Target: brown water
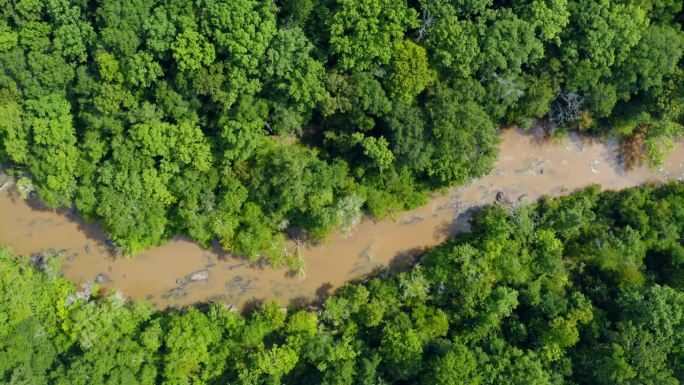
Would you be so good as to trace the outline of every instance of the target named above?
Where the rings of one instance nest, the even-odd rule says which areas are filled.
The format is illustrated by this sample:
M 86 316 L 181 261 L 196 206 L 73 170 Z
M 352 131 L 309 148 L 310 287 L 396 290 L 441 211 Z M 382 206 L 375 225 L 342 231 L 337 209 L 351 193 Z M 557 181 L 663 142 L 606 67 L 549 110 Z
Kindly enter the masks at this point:
M 285 271 L 251 266 L 243 260 L 204 249 L 185 239 L 175 239 L 162 246 L 147 250 L 133 260 L 112 256 L 105 244 L 103 235 L 97 226 L 85 224 L 70 214 L 32 208 L 10 188 L 0 192 L 0 244 L 11 245 L 19 254 L 30 255 L 51 249 L 63 251 L 66 257 L 61 271 L 78 285 L 99 278 L 104 288 L 116 288 L 130 298 L 146 298 L 161 308 L 207 300 L 218 300 L 239 306 L 254 300 L 275 299 L 286 305 L 321 299 L 347 281 L 361 278 L 382 267 L 402 268 L 424 248 L 438 244 L 450 235 L 467 229 L 467 209 L 493 203 L 499 190 L 516 200 L 531 201 L 544 194 L 559 195 L 593 183 L 601 184 L 605 189 L 619 189 L 648 182 L 684 178 L 684 144 L 677 145 L 660 170 L 641 168 L 628 172 L 623 171 L 616 158 L 614 145 L 591 142 L 574 136 L 562 141 L 540 144 L 534 137 L 511 130 L 502 131 L 501 154 L 491 174 L 466 186 L 449 190 L 446 194 L 434 196 L 426 206 L 397 215 L 394 220 L 374 221 L 365 219 L 350 235 L 334 234 L 325 245 L 301 247 L 308 273 L 304 279 L 295 278 Z M 208 272 L 208 280 L 188 281 L 193 272 Z

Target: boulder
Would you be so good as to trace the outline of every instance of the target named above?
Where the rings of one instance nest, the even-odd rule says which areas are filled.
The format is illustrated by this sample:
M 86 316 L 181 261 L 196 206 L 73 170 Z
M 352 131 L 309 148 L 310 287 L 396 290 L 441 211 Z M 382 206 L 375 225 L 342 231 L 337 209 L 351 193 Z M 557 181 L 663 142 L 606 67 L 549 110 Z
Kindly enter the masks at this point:
M 203 281 L 208 280 L 209 276 L 209 274 L 208 270 L 202 270 L 193 273 L 189 275 L 189 281 L 194 282 L 199 281 Z
M 111 281 L 110 280 L 108 276 L 104 274 L 100 273 L 95 278 L 95 282 L 99 284 L 107 282 Z
M 496 203 L 503 206 L 507 208 L 513 208 L 517 200 L 509 193 L 505 191 L 499 191 L 496 195 L 495 203 Z

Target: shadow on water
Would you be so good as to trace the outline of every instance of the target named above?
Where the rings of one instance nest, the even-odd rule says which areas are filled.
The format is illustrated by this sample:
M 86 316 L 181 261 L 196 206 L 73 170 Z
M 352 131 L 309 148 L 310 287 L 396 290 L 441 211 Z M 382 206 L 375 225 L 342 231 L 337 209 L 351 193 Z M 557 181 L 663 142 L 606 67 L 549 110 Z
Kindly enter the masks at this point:
M 457 214 L 451 222 L 444 223 L 444 224 L 435 228 L 435 236 L 440 238 L 447 237 L 452 237 L 460 233 L 469 232 L 471 228 L 470 223 L 470 219 L 478 212 L 491 205 L 489 204 L 485 204 L 481 205 L 473 206 Z
M 414 265 L 418 258 L 425 252 L 425 248 L 419 247 L 399 252 L 390 260 L 388 264 L 388 268 L 390 273 L 395 274 L 402 271 L 407 269 Z
M 214 240 L 209 248 L 205 248 L 218 258 L 219 261 L 231 261 L 229 260 L 244 262 L 249 264 L 253 264 L 246 258 L 241 257 L 237 255 L 227 252 L 222 246 L 218 240 Z M 194 240 L 188 237 L 178 236 L 180 240 L 181 239 L 185 240 L 189 242 L 195 242 Z
M 319 287 L 315 290 L 315 302 L 319 303 L 323 303 L 325 300 L 331 293 L 334 288 L 334 286 L 329 282 L 325 282 Z
M 305 309 L 312 305 L 312 299 L 304 296 L 293 297 L 287 304 L 288 309 L 297 310 Z
M 512 130 L 516 132 L 518 135 L 531 138 L 533 143 L 536 145 L 541 145 L 548 141 L 548 134 L 546 125 L 542 121 L 536 120 L 529 129 L 526 130 L 516 126 L 509 126 L 503 127 L 499 130 L 500 132 Z
M 612 140 L 604 144 L 610 150 L 604 155 L 602 160 L 619 176 L 622 177 L 626 176 L 628 171 L 625 162 L 623 158 L 620 154 L 619 144 L 616 140 Z
M 292 310 L 307 309 L 320 309 L 327 298 L 334 294 L 337 290 L 329 281 L 316 288 L 314 297 L 300 296 L 293 297 L 285 304 L 287 308 Z M 249 313 L 249 301 L 242 306 L 242 312 Z M 256 298 L 250 301 L 258 301 Z
M 8 195 L 12 203 L 16 204 L 20 201 L 25 202 L 30 209 L 38 213 L 54 213 L 64 218 L 71 223 L 76 224 L 78 230 L 84 235 L 86 239 L 94 242 L 96 247 L 106 252 L 107 257 L 113 260 L 120 256 L 115 247 L 111 239 L 104 234 L 102 223 L 98 222 L 88 223 L 78 212 L 75 207 L 71 209 L 63 208 L 53 208 L 48 206 L 34 196 L 26 200 L 22 198 L 16 188 L 9 188 Z M 86 246 L 86 253 L 88 251 Z
M 306 309 L 304 308 L 313 309 L 311 308 L 317 309 L 321 308 L 327 298 L 332 295 L 337 291 L 335 287 L 330 282 L 326 282 L 320 286 L 315 290 L 315 297 L 299 296 L 295 297 L 288 301 L 287 307 L 290 309 Z
M 586 139 L 573 133 L 554 137 L 550 126 L 548 120 L 544 119 L 536 119 L 528 129 L 524 129 L 517 126 L 505 126 L 500 128 L 499 132 L 508 131 L 514 131 L 517 135 L 530 138 L 532 143 L 536 146 L 540 147 L 561 138 L 567 138 L 580 148 L 592 138 L 587 137 Z
M 248 315 L 249 315 L 255 311 L 258 310 L 264 305 L 265 301 L 263 298 L 258 298 L 254 297 L 245 301 L 243 304 L 241 308 L 243 314 Z
M 588 183 L 599 183 L 610 189 L 619 189 L 652 180 L 663 180 L 667 177 L 684 177 L 684 144 L 678 146 L 661 171 L 655 172 L 642 167 L 627 173 L 616 154 L 617 143 L 593 143 L 571 133 L 560 139 L 543 137 L 533 126 L 530 130 L 502 129 L 501 154 L 493 166 L 494 172 L 463 186 L 433 194 L 429 204 L 402 214 L 403 220 L 381 221 L 366 218 L 350 236 L 333 235 L 333 241 L 317 247 L 306 243 L 303 257 L 307 262 L 308 275 L 304 280 L 290 278 L 285 269 L 274 271 L 262 263 L 251 261 L 223 250 L 217 241 L 204 248 L 197 247 L 186 237 L 175 237 L 165 246 L 144 251 L 142 257 L 130 261 L 117 257 L 97 223 L 88 223 L 75 212 L 68 210 L 53 210 L 36 201 L 24 202 L 14 189 L 5 189 L 12 193 L 0 195 L 0 211 L 6 210 L 0 218 L 0 234 L 4 242 L 21 248 L 21 253 L 29 255 L 51 248 L 81 253 L 62 270 L 69 279 L 80 282 L 102 275 L 103 287 L 116 287 L 130 297 L 155 299 L 159 307 L 182 306 L 210 299 L 226 302 L 247 310 L 261 302 L 258 298 L 277 299 L 293 307 L 323 301 L 346 282 L 362 282 L 410 267 L 425 247 L 438 244 L 445 239 L 469 231 L 472 215 L 497 201 L 508 207 L 523 201 L 532 201 L 543 195 L 561 195 L 582 187 Z M 183 282 L 188 275 L 209 268 L 211 279 L 205 283 L 179 286 L 177 277 Z M 287 229 L 288 239 L 306 241 L 306 234 L 296 229 Z
M 609 150 L 600 159 L 596 159 L 598 166 L 602 163 L 607 165 L 620 177 L 626 176 L 628 171 L 620 154 L 618 141 L 614 139 L 604 140 L 594 137 L 581 135 L 575 132 L 567 134 L 564 138 L 569 146 L 575 147 L 581 154 L 587 146 L 598 144 L 604 145 Z M 501 130 L 513 130 L 521 136 L 530 137 L 535 146 L 540 147 L 551 141 L 560 140 L 549 137 L 547 123 L 544 121 L 537 120 L 530 129 L 526 130 L 517 127 L 505 128 Z

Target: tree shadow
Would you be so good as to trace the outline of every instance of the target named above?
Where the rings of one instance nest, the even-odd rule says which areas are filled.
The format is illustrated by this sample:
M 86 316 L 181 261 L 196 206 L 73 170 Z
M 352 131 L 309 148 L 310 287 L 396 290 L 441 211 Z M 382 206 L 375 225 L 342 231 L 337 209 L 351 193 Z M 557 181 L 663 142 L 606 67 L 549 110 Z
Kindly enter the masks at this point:
M 261 308 L 264 305 L 265 301 L 264 299 L 255 297 L 252 297 L 252 298 L 244 302 L 241 306 L 241 311 L 245 316 L 249 316 L 250 315 Z
M 435 237 L 443 238 L 444 237 L 450 238 L 462 233 L 471 231 L 470 219 L 478 212 L 491 205 L 492 204 L 481 204 L 472 206 L 465 210 L 456 214 L 452 221 L 445 223 L 441 226 L 437 227 L 435 231 Z
M 402 271 L 406 270 L 412 267 L 423 253 L 425 252 L 425 248 L 421 247 L 409 249 L 398 253 L 390 260 L 387 266 L 388 269 L 391 274 L 395 274 Z
M 574 130 L 570 130 L 565 138 L 570 144 L 577 148 L 579 152 L 583 152 L 586 145 L 591 144 L 601 144 L 605 146 L 607 151 L 600 160 L 609 166 L 618 176 L 622 177 L 626 175 L 628 171 L 624 158 L 621 154 L 619 141 L 614 139 L 602 140 L 598 137 L 588 135 L 584 135 Z M 553 139 L 548 134 L 548 123 L 542 119 L 536 119 L 535 122 L 529 130 L 524 130 L 517 127 L 510 127 L 502 128 L 502 131 L 507 130 L 514 129 L 519 135 L 531 137 L 533 142 L 540 146 Z
M 552 139 L 548 122 L 546 119 L 535 119 L 531 126 L 527 129 L 523 129 L 517 125 L 507 125 L 499 128 L 499 134 L 508 131 L 514 131 L 517 135 L 530 138 L 531 143 L 537 146 L 543 145 Z
M 13 204 L 19 204 L 24 203 L 33 211 L 37 213 L 52 213 L 56 214 L 77 226 L 77 230 L 83 234 L 85 238 L 92 242 L 107 254 L 109 258 L 114 259 L 120 256 L 116 249 L 114 243 L 104 232 L 101 223 L 97 221 L 93 222 L 87 222 L 78 212 L 75 208 L 53 208 L 48 206 L 35 196 L 25 200 L 20 195 L 16 188 L 8 188 L 8 195 Z
M 582 151 L 586 144 L 593 143 L 600 141 L 598 138 L 588 135 L 583 135 L 578 132 L 577 129 L 563 129 L 564 134 L 554 137 L 554 130 L 552 130 L 548 119 L 540 118 L 535 118 L 529 129 L 523 129 L 516 125 L 505 126 L 500 128 L 500 132 L 511 130 L 515 130 L 518 135 L 531 138 L 531 142 L 538 146 L 541 146 L 560 138 L 568 141 Z
M 517 125 L 500 127 L 500 131 L 513 130 L 519 135 L 529 137 L 531 138 L 533 143 L 538 144 L 536 145 L 542 144 L 547 141 L 549 137 L 548 130 L 548 121 L 541 119 L 535 119 L 533 123 L 530 128 L 526 129 L 521 128 Z
M 227 267 L 229 270 L 233 270 L 237 268 L 247 268 L 251 270 L 259 270 L 261 271 L 269 269 L 274 269 L 264 257 L 257 260 L 252 260 L 243 255 L 228 252 L 223 248 L 218 240 L 213 240 L 210 247 L 205 247 L 199 244 L 193 239 L 184 235 L 176 235 L 173 239 L 180 239 L 197 244 L 204 250 L 211 253 L 211 257 L 215 257 L 218 262 L 224 263 L 233 262 L 237 263 L 236 265 L 232 265 Z
M 602 157 L 602 161 L 610 167 L 618 176 L 623 177 L 629 172 L 625 159 L 620 149 L 620 143 L 616 140 L 610 140 L 604 143 L 607 151 Z
M 334 286 L 329 282 L 325 282 L 327 283 L 324 283 L 319 287 L 315 290 L 315 296 L 314 301 L 319 304 L 322 304 L 330 295 L 334 294 L 333 290 Z
M 329 282 L 324 283 L 316 289 L 314 297 L 299 296 L 291 299 L 288 303 L 288 309 L 294 309 L 321 310 L 321 308 L 326 299 L 333 295 L 338 291 L 334 289 L 334 286 Z
M 207 248 L 203 248 L 212 253 L 218 260 L 223 262 L 231 260 L 243 262 L 249 264 L 250 262 L 247 258 L 227 252 L 220 244 L 219 240 L 215 239 L 211 241 L 211 245 Z M 190 238 L 186 236 L 179 236 L 180 237 L 196 244 L 196 242 Z
M 312 303 L 312 298 L 303 296 L 299 296 L 289 300 L 287 305 L 288 309 L 295 310 L 301 310 L 310 308 Z

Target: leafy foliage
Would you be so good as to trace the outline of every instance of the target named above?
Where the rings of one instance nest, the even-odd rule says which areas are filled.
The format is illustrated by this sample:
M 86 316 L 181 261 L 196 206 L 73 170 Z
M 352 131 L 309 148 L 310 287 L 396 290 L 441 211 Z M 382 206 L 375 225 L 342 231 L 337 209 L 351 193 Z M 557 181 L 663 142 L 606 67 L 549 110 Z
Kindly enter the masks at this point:
M 471 221 L 474 230 L 427 251 L 417 266 L 396 276 L 383 273 L 364 284 L 347 284 L 325 302 L 322 310 L 282 310 L 277 303 L 268 303 L 244 316 L 216 303 L 178 310 L 155 311 L 143 303 L 126 303 L 119 294 L 97 294 L 97 290 L 75 292 L 73 285 L 58 275 L 58 259 L 49 255 L 38 261 L 12 257 L 10 249 L 0 249 L 0 381 L 11 384 L 215 384 L 405 384 L 626 384 L 643 383 L 678 384 L 684 381 L 684 338 L 680 332 L 684 326 L 684 184 L 675 183 L 656 188 L 648 187 L 601 193 L 596 185 L 563 198 L 544 198 L 537 204 L 508 211 L 498 205 L 482 210 Z
M 108 1 L 3 1 L 0 13 L 0 161 L 22 177 L 22 186 L 35 186 L 35 195 L 52 207 L 75 207 L 87 220 L 100 221 L 119 249 L 129 256 L 178 234 L 187 234 L 205 246 L 217 240 L 229 251 L 281 264 L 283 231 L 315 239 L 354 222 L 339 209 L 346 206 L 358 217 L 359 208 L 379 218 L 422 203 L 432 190 L 463 183 L 489 172 L 497 155 L 496 126 L 515 124 L 528 129 L 536 120 L 553 132 L 570 128 L 621 140 L 630 164 L 644 160 L 656 166 L 683 130 L 684 106 L 682 7 L 679 1 L 563 0 L 503 1 L 481 0 L 290 0 Z

